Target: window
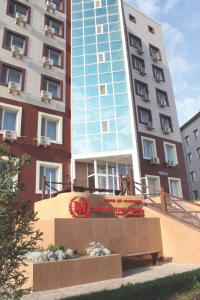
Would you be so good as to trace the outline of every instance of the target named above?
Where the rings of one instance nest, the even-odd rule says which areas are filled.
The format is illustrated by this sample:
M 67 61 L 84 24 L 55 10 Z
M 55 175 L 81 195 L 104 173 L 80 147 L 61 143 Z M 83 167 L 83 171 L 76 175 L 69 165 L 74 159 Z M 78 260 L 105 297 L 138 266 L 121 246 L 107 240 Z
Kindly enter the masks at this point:
M 158 67 L 153 65 L 152 67 L 153 71 L 153 75 L 156 81 L 159 82 L 163 81 L 163 82 L 165 81 L 164 74 L 163 70 L 162 69 Z
M 149 93 L 148 92 L 148 88 L 147 84 L 144 83 L 139 81 L 135 81 L 136 89 L 136 94 L 142 97 L 147 97 Z
M 198 129 L 196 129 L 193 131 L 195 140 L 199 139 L 198 138 Z
M 191 173 L 190 171 L 191 180 L 192 182 L 196 182 L 196 174 L 193 170 Z
M 181 180 L 178 178 L 173 178 L 169 177 L 168 179 L 169 185 L 169 190 L 171 195 L 182 198 L 183 195 L 182 192 Z
M 153 139 L 142 137 L 142 142 L 143 154 L 143 158 L 146 159 L 150 160 L 155 157 L 157 157 L 156 144 L 154 139 Z
M 43 52 L 43 56 L 48 57 L 48 58 L 53 60 L 53 65 L 57 67 L 63 68 L 64 64 L 64 62 L 63 51 L 56 48 L 48 45 L 46 44 L 44 44 Z
M 25 69 L 19 68 L 20 67 L 15 67 L 11 65 L 5 63 L 1 63 L 0 61 L 0 77 L 1 85 L 3 85 L 8 86 L 9 82 L 13 82 L 17 84 L 19 89 L 23 91 L 24 89 L 25 73 Z
M 198 191 L 196 190 L 194 191 L 193 192 L 193 200 L 198 200 L 199 196 L 198 195 Z
M 145 67 L 144 60 L 136 56 L 132 55 L 132 62 L 133 68 L 139 71 L 145 71 Z
M 40 161 L 36 161 L 36 193 L 41 193 L 42 191 L 42 184 L 43 176 L 45 176 L 45 180 L 49 182 L 61 182 L 63 181 L 62 170 L 62 164 L 49 162 Z M 55 192 L 55 190 L 57 190 L 63 186 L 55 183 L 53 183 L 49 185 L 52 187 L 50 187 L 46 186 L 46 192 Z
M 6 28 L 5 27 L 4 32 L 3 44 L 2 46 L 4 49 L 11 50 L 13 46 L 15 46 L 23 50 L 23 55 L 27 55 L 28 39 L 28 38 L 22 35 L 17 32 L 9 30 Z
M 64 23 L 60 21 L 59 20 L 54 18 L 47 15 L 45 15 L 45 25 L 47 25 L 54 29 L 55 31 L 55 35 L 60 37 L 63 38 L 64 38 Z
M 98 53 L 98 63 L 104 63 L 105 61 L 105 53 Z
M 139 50 L 143 49 L 142 48 L 142 44 L 141 39 L 131 34 L 129 34 L 130 45 L 135 48 Z
M 156 90 L 157 100 L 158 104 L 162 107 L 167 106 L 169 106 L 167 93 L 161 90 L 157 89 Z
M 138 107 L 139 118 L 139 122 L 146 125 L 148 122 L 152 122 L 152 118 L 151 111 L 147 109 L 140 107 Z
M 91 188 L 101 188 L 112 189 L 114 194 L 116 189 L 118 189 L 119 188 L 118 183 L 118 179 L 119 175 L 127 175 L 129 171 L 132 171 L 132 166 L 131 166 L 127 164 L 122 164 L 113 162 L 109 162 L 97 160 L 96 160 L 89 162 L 87 166 L 88 182 L 88 186 Z
M 166 162 L 173 162 L 177 164 L 178 162 L 176 147 L 176 145 L 164 142 L 165 159 Z
M 198 148 L 197 149 L 197 158 L 200 159 L 200 147 Z
M 99 86 L 100 94 L 101 95 L 106 95 L 107 93 L 107 89 L 106 85 L 101 85 Z
M 132 15 L 129 14 L 129 19 L 132 23 L 136 23 L 136 18 Z
M 148 190 L 148 194 L 152 195 L 156 195 L 158 194 L 158 190 L 160 190 L 160 180 L 159 176 L 146 175 Z
M 103 32 L 103 26 L 101 23 L 100 25 L 96 25 L 96 34 L 102 34 Z
M 101 0 L 97 0 L 93 1 L 95 2 L 95 8 L 100 8 L 101 6 Z
M 53 143 L 62 144 L 63 121 L 62 117 L 44 113 L 39 112 L 38 119 L 38 137 L 41 136 L 49 137 Z
M 173 131 L 172 126 L 171 118 L 167 116 L 163 115 L 160 115 L 161 128 L 164 132 L 166 129 L 170 129 L 171 133 Z
M 149 25 L 148 24 L 148 29 L 150 33 L 155 34 L 155 31 L 153 27 Z
M 10 16 L 15 18 L 15 17 L 17 13 L 24 16 L 27 23 L 30 23 L 30 18 L 31 8 L 25 4 L 16 0 L 8 0 L 7 10 L 7 14 Z
M 102 133 L 108 133 L 110 131 L 109 128 L 109 121 L 107 120 L 103 120 L 101 124 L 102 128 Z
M 188 162 L 191 163 L 192 163 L 193 157 L 192 158 L 192 153 L 190 153 L 186 156 L 188 157 Z
M 52 94 L 52 96 L 55 100 L 62 101 L 63 99 L 63 85 L 62 81 L 46 76 L 42 75 L 41 80 L 41 90 L 43 90 L 47 91 Z
M 161 61 L 161 54 L 159 49 L 151 45 L 150 45 L 149 49 L 150 51 L 150 55 L 152 59 L 154 62 Z
M 10 130 L 15 131 L 17 132 L 17 136 L 20 136 L 21 134 L 21 122 L 22 112 L 22 108 L 15 106 L 2 103 L 0 103 L 0 130 L 1 134 L 4 130 Z
M 186 145 L 189 145 L 189 136 L 187 136 L 186 135 L 185 140 Z
M 56 9 L 63 12 L 64 10 L 64 0 L 52 0 L 50 1 L 56 5 Z

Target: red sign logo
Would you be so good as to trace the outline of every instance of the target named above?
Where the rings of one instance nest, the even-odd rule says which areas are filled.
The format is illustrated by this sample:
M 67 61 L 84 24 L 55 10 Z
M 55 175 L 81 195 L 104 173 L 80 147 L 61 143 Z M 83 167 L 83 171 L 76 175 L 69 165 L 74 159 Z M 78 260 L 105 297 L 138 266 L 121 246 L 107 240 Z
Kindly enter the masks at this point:
M 69 210 L 71 215 L 75 218 L 88 218 L 90 216 L 91 210 L 91 205 L 90 200 L 83 197 L 74 197 L 71 201 L 69 205 Z

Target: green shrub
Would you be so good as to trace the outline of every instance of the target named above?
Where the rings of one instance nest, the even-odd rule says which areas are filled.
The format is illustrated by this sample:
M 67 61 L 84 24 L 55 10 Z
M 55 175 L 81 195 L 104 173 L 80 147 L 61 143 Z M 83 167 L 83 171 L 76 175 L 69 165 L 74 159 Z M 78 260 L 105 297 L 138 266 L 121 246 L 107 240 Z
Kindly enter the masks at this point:
M 65 245 L 56 244 L 58 245 L 56 245 L 52 244 L 48 245 L 47 249 L 44 250 L 49 250 L 53 252 L 58 251 L 56 250 L 61 250 L 65 251 L 64 246 Z

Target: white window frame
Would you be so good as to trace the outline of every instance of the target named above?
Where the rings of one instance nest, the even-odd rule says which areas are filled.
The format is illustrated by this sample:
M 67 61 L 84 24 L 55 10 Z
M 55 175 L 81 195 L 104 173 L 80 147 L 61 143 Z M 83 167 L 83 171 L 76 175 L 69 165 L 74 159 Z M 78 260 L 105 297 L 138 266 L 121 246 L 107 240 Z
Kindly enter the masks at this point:
M 47 167 L 54 168 L 58 168 L 58 176 L 57 180 L 58 182 L 62 182 L 63 180 L 63 165 L 60 163 L 49 162 L 43 161 L 36 161 L 36 190 L 35 188 L 36 194 L 42 194 L 42 190 L 40 190 L 40 167 Z
M 179 182 L 179 187 L 178 188 L 179 192 L 179 196 L 178 197 L 182 198 L 183 197 L 182 186 L 181 179 L 179 178 L 172 177 L 168 177 L 168 180 L 169 192 L 171 195 L 171 188 L 170 181 L 172 180 L 176 181 L 175 180 Z
M 51 140 L 52 143 L 58 144 L 62 144 L 63 142 L 63 117 L 54 115 L 41 112 L 39 112 L 38 115 L 38 130 L 37 134 L 38 138 L 42 135 L 41 134 L 42 118 L 44 117 L 48 119 L 49 117 L 49 119 L 57 121 L 57 126 L 56 130 L 57 134 L 57 139 L 55 140 Z
M 161 187 L 160 176 L 152 175 L 145 174 L 146 181 L 147 183 L 147 187 L 148 185 L 148 177 L 151 178 L 157 179 L 158 181 L 158 190 L 161 190 Z M 147 192 L 149 195 L 150 193 L 149 192 L 149 188 Z M 155 193 L 156 195 L 156 192 Z
M 17 35 L 11 32 L 10 34 L 11 34 L 10 46 L 12 47 L 13 45 L 13 41 L 14 37 L 19 37 Z M 20 46 L 20 50 L 21 48 L 23 52 L 24 52 L 25 46 L 25 40 L 26 39 L 22 38 L 23 40 L 23 45 L 22 49 Z
M 6 64 L 6 82 L 8 85 L 10 81 L 8 80 L 9 78 L 9 72 L 12 70 L 14 70 L 16 69 L 10 66 L 7 66 Z M 19 87 L 20 91 L 22 88 L 22 76 L 23 76 L 21 71 L 19 70 L 15 70 L 17 71 L 20 73 L 20 82 L 15 84 Z
M 96 34 L 98 35 L 99 34 L 103 34 L 103 24 L 97 24 L 96 27 Z M 101 30 L 99 33 L 98 31 L 98 27 L 102 29 Z
M 4 110 L 4 107 L 6 110 L 6 108 L 14 112 L 16 112 L 16 123 L 15 130 L 17 134 L 17 137 L 20 137 L 21 135 L 21 129 L 22 113 L 22 107 L 15 106 L 13 105 L 7 104 L 0 102 L 0 108 L 1 106 Z M 3 130 L 0 130 L 0 134 L 3 134 Z
M 110 131 L 110 124 L 109 120 L 101 120 L 101 133 L 104 134 L 111 132 Z M 107 125 L 108 131 L 103 131 L 103 122 L 107 122 Z
M 164 146 L 165 160 L 165 162 L 167 162 L 166 147 L 168 145 L 173 147 L 173 151 L 174 161 L 177 165 L 178 163 L 178 159 L 176 145 L 172 143 L 164 142 L 163 141 Z
M 101 0 L 94 0 L 94 1 L 95 6 L 94 4 L 96 10 L 96 8 L 101 8 L 102 6 Z M 99 3 L 99 6 L 97 6 L 97 3 Z
M 155 157 L 159 157 L 157 155 L 157 151 L 155 139 L 150 138 L 142 136 L 141 138 L 142 140 L 142 146 L 143 158 L 149 160 L 151 160 L 151 158 L 147 157 L 145 157 L 144 148 L 144 140 L 147 140 L 153 142 L 154 148 L 154 153 Z
M 53 98 L 60 98 L 61 96 L 61 86 L 60 82 L 54 81 L 55 80 L 44 79 L 46 82 L 46 91 L 49 92 L 51 92 L 49 90 L 49 86 L 50 82 L 56 83 L 57 85 L 57 95 L 55 96 L 52 95 Z
M 100 52 L 97 54 L 98 62 L 99 63 L 105 63 L 105 52 Z M 103 60 L 101 62 L 100 58 L 100 54 L 101 55 L 103 56 Z
M 104 96 L 107 95 L 107 84 L 99 84 L 99 92 L 100 96 Z M 101 86 L 105 86 L 105 94 L 101 94 Z

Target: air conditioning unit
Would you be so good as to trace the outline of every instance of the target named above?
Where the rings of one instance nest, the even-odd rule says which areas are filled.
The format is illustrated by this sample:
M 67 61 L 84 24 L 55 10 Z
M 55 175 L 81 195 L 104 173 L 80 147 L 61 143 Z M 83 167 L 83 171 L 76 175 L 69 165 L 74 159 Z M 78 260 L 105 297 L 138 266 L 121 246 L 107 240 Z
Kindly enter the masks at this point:
M 164 107 L 167 106 L 166 101 L 164 99 L 160 99 L 159 102 L 160 107 Z
M 153 128 L 153 123 L 151 122 L 147 122 L 146 126 L 148 130 L 152 130 Z
M 158 157 L 153 157 L 151 160 L 151 164 L 155 165 L 160 164 L 160 161 Z
M 51 69 L 53 65 L 53 60 L 47 57 L 43 56 L 42 61 L 42 66 L 45 68 Z
M 20 89 L 18 84 L 14 82 L 9 81 L 8 86 L 8 93 L 15 95 L 19 95 L 20 93 Z
M 139 55 L 143 55 L 144 53 L 141 47 L 138 48 L 138 53 Z
M 169 127 L 165 127 L 164 126 L 163 131 L 165 134 L 170 134 L 171 132 L 171 128 Z
M 22 59 L 23 55 L 23 51 L 22 48 L 20 48 L 16 46 L 13 45 L 11 49 L 11 52 L 13 56 L 14 57 L 18 59 Z
M 175 167 L 176 165 L 177 164 L 173 161 L 168 160 L 167 163 L 167 167 Z
M 55 33 L 55 29 L 47 25 L 46 24 L 44 30 L 45 28 L 45 35 L 49 37 L 53 38 L 53 37 Z
M 51 1 L 46 1 L 46 8 L 47 12 L 51 13 L 55 13 L 54 12 L 56 9 L 56 4 Z
M 43 136 L 39 136 L 38 141 L 38 146 L 41 146 L 46 147 L 51 145 L 51 139 L 49 137 Z
M 148 92 L 147 94 L 146 92 L 143 97 L 143 99 L 145 102 L 149 102 L 150 101 L 149 96 Z
M 16 11 L 15 18 L 15 23 L 18 25 L 22 25 L 24 28 L 27 22 L 27 19 L 25 15 L 24 17 L 24 15 L 17 12 Z
M 142 65 L 140 68 L 140 74 L 143 76 L 147 75 L 146 74 L 145 69 Z
M 10 141 L 12 142 L 17 140 L 17 133 L 16 131 L 8 130 L 4 130 L 3 133 L 3 141 Z
M 41 90 L 40 98 L 42 102 L 43 101 L 45 103 L 51 103 L 52 97 L 52 93 L 51 93 L 47 91 Z

